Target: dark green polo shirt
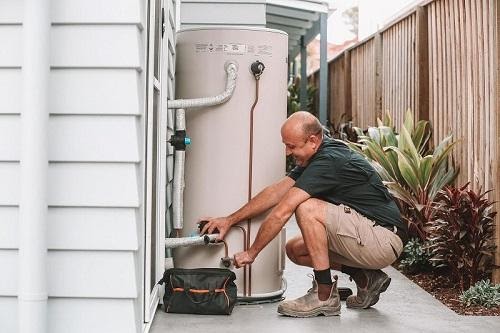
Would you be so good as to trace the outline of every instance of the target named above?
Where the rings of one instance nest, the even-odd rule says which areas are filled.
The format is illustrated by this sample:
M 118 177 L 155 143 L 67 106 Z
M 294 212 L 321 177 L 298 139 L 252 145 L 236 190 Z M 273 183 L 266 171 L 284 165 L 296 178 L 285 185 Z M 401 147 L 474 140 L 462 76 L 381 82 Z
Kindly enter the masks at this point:
M 294 186 L 303 190 L 313 197 L 338 205 L 343 204 L 352 208 L 366 217 L 383 226 L 395 225 L 407 231 L 407 226 L 401 219 L 400 212 L 388 190 L 383 184 L 379 175 L 366 159 L 343 143 L 325 137 L 319 149 L 305 168 L 297 166 L 287 175 L 296 181 Z

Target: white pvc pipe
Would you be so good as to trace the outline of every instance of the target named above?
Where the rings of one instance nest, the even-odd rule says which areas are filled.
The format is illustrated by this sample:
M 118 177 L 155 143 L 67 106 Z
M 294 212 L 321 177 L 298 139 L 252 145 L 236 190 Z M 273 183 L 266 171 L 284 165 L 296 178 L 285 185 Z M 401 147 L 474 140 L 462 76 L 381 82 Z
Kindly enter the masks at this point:
M 173 191 L 172 205 L 173 207 L 173 229 L 183 229 L 183 196 L 185 185 L 184 175 L 185 157 L 185 151 L 176 150 L 174 157 L 174 168 Z
M 166 240 L 165 247 L 168 248 L 173 248 L 185 246 L 203 245 L 207 245 L 209 243 L 213 243 L 219 235 L 220 234 L 209 234 L 211 235 L 197 236 L 190 237 L 174 238 L 167 238 Z
M 225 67 L 227 75 L 226 87 L 224 91 L 220 94 L 216 96 L 212 97 L 208 97 L 193 99 L 167 100 L 167 106 L 169 109 L 192 108 L 205 107 L 217 105 L 221 104 L 227 101 L 233 95 L 236 84 L 237 72 L 237 66 L 235 62 L 228 62 Z
M 183 229 L 183 196 L 185 185 L 184 175 L 185 165 L 185 151 L 181 150 L 176 150 L 174 158 L 174 166 L 173 189 L 173 199 L 172 203 L 173 207 L 173 229 Z M 186 130 L 185 121 L 185 109 L 176 109 L 176 115 L 175 130 Z
M 175 120 L 175 129 L 178 130 L 186 130 L 185 113 L 185 109 L 181 108 L 179 109 L 177 109 L 175 115 L 176 119 Z
M 18 325 L 20 333 L 44 333 L 48 331 L 47 320 L 47 213 L 48 207 L 47 196 L 48 154 L 48 128 L 49 110 L 48 105 L 50 61 L 50 1 L 24 0 L 23 34 L 23 63 L 22 67 L 23 83 L 23 107 L 21 115 L 21 134 L 20 183 L 21 189 L 19 207 L 18 304 Z

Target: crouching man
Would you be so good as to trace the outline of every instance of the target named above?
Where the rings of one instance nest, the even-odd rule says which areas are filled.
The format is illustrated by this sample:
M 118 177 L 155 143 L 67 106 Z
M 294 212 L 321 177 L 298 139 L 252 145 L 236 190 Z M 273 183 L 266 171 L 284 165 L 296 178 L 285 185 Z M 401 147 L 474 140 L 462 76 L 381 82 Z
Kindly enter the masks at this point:
M 260 214 L 273 207 L 260 228 L 253 243 L 246 251 L 235 254 L 234 263 L 237 268 L 252 263 L 260 252 L 279 232 L 294 212 L 302 235 L 289 240 L 286 245 L 287 256 L 296 264 L 311 267 L 314 273 L 313 287 L 303 296 L 295 300 L 285 301 L 279 305 L 278 312 L 284 315 L 299 317 L 309 317 L 319 315 L 338 315 L 340 311 L 340 299 L 336 284 L 332 279 L 330 269 L 339 270 L 349 275 L 357 284 L 357 294 L 348 297 L 345 304 L 350 308 L 368 308 L 378 302 L 380 293 L 386 290 L 391 280 L 381 269 L 393 263 L 401 253 L 408 229 L 401 219 L 398 207 L 372 166 L 360 155 L 341 143 L 325 137 L 320 122 L 308 112 L 298 112 L 290 116 L 282 126 L 281 133 L 287 156 L 292 155 L 297 165 L 286 177 L 267 187 L 234 213 L 226 217 L 210 218 L 202 231 L 211 233 L 217 228 L 222 240 L 231 226 Z

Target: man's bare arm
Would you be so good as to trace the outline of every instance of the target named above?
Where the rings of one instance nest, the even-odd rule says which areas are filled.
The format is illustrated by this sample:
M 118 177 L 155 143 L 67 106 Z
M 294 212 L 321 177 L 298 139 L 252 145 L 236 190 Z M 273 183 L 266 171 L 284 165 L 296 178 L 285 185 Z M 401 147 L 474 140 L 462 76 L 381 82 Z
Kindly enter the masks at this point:
M 259 193 L 245 205 L 227 218 L 234 224 L 254 217 L 259 215 L 278 204 L 283 198 L 290 188 L 294 185 L 295 181 L 288 177 L 284 177 L 283 179 L 267 187 Z
M 209 233 L 213 233 L 215 229 L 219 230 L 220 236 L 218 237 L 222 240 L 230 227 L 242 221 L 250 219 L 277 205 L 284 197 L 287 192 L 291 189 L 295 182 L 291 177 L 284 177 L 283 179 L 267 187 L 259 193 L 246 204 L 235 212 L 226 217 L 213 218 L 209 218 L 207 223 L 202 230 L 202 233 L 208 232 Z
M 286 193 L 283 199 L 276 206 L 265 219 L 258 232 L 254 242 L 247 251 L 239 253 L 235 255 L 235 266 L 240 267 L 252 263 L 261 251 L 281 230 L 300 204 L 310 198 L 309 194 L 301 189 L 293 187 Z

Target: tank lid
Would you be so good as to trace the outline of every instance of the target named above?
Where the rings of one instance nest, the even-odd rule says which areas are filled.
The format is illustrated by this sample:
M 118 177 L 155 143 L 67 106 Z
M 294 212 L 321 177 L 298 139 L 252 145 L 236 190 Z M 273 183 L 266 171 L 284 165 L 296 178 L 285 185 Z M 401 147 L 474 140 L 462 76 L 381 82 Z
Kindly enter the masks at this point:
M 181 33 L 189 31 L 197 31 L 204 30 L 213 31 L 228 30 L 257 31 L 262 31 L 282 34 L 286 36 L 288 36 L 288 34 L 282 30 L 266 28 L 262 27 L 244 26 L 199 26 L 201 27 L 183 28 L 177 32 Z

